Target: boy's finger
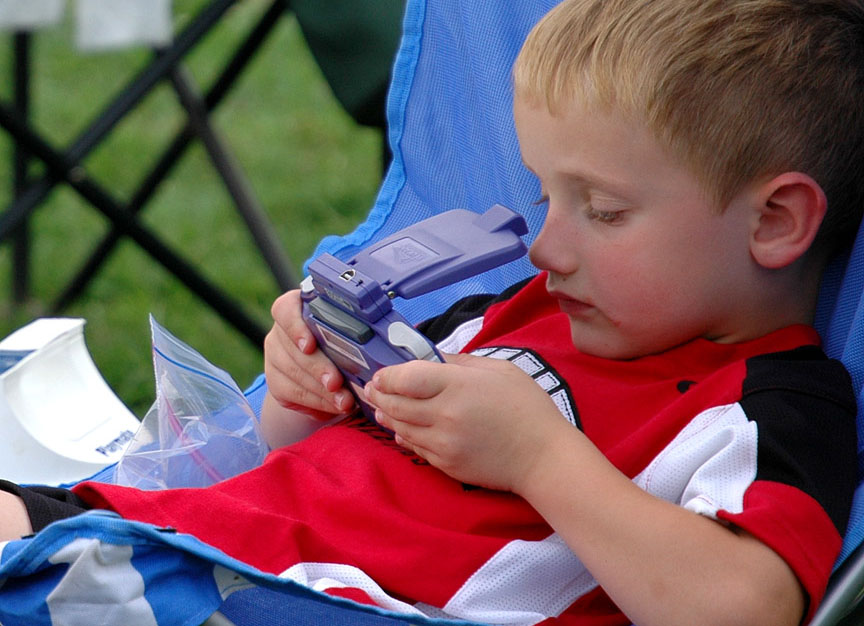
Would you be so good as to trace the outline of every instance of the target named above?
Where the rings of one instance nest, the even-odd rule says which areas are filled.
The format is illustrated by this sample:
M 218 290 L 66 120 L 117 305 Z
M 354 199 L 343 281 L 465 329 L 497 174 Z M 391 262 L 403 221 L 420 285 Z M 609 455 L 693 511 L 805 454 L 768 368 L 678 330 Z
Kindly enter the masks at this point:
M 282 333 L 289 339 L 305 354 L 313 353 L 317 345 L 314 336 L 303 320 L 301 315 L 302 307 L 299 290 L 292 290 L 283 294 L 276 299 L 271 307 L 271 315 L 275 323 L 274 327 L 279 328 Z
M 399 396 L 387 396 L 381 402 L 382 406 L 376 407 L 375 419 L 380 425 L 389 430 L 404 436 L 408 429 L 425 429 L 433 424 L 434 420 L 427 416 L 419 405 L 420 401 Z
M 320 387 L 305 386 L 297 382 L 277 369 L 271 368 L 265 368 L 265 373 L 271 393 L 279 404 L 287 408 L 307 407 L 312 409 L 334 413 L 340 410 L 333 398 L 323 393 Z
M 383 426 L 391 430 L 399 430 L 402 425 L 423 426 L 430 426 L 434 421 L 434 415 L 430 414 L 430 407 L 428 402 L 424 400 L 401 395 L 384 393 L 374 388 L 369 382 L 364 390 L 365 399 L 376 409 L 376 420 Z
M 286 374 L 298 381 L 306 380 L 308 384 L 320 384 L 326 391 L 333 392 L 343 387 L 343 380 L 340 372 L 329 358 L 316 348 L 314 338 L 310 337 L 309 349 L 301 350 L 295 347 L 295 343 L 283 328 L 275 325 L 265 338 L 265 362 L 270 359 Z
M 432 451 L 413 441 L 397 433 L 394 436 L 396 443 L 406 449 L 411 451 L 421 458 L 432 463 L 432 458 L 434 455 Z
M 379 392 L 387 394 L 394 394 L 417 399 L 428 399 L 438 394 L 444 389 L 446 373 L 441 364 L 418 360 L 380 369 L 374 375 L 371 382 L 372 387 Z
M 265 349 L 265 374 L 270 385 L 282 404 L 289 402 L 332 412 L 346 412 L 354 406 L 353 396 L 343 386 L 343 379 L 334 365 L 319 352 L 308 356 L 301 353 L 275 349 L 269 350 Z
M 306 406 L 289 403 L 281 406 L 285 408 L 304 414 L 316 420 L 325 422 L 333 419 L 335 415 L 338 415 L 342 413 L 333 413 L 332 411 L 318 410 Z

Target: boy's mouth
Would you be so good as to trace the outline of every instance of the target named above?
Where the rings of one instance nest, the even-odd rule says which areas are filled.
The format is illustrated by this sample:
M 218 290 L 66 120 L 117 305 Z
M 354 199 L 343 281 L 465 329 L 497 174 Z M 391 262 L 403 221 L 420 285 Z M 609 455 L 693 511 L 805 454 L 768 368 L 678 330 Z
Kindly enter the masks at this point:
M 564 313 L 571 317 L 582 317 L 594 308 L 594 307 L 589 304 L 579 300 L 566 299 L 568 300 L 559 300 L 559 306 Z
M 579 317 L 583 316 L 595 307 L 588 302 L 574 298 L 567 294 L 550 289 L 549 294 L 558 301 L 560 309 L 566 314 L 571 317 Z

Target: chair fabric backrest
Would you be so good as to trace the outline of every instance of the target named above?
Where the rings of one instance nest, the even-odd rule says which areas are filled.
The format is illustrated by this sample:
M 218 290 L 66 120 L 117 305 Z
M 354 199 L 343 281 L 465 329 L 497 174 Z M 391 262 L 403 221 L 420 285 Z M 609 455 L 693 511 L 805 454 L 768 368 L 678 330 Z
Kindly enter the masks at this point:
M 859 406 L 858 427 L 858 473 L 859 483 L 838 564 L 847 558 L 852 551 L 864 541 L 864 460 L 864 227 L 858 233 L 854 247 L 848 255 L 835 260 L 825 277 L 817 311 L 816 326 L 822 336 L 825 349 L 829 356 L 842 360 L 851 375 Z
M 511 66 L 529 29 L 558 1 L 554 0 L 524 0 L 508 3 L 505 10 L 500 3 L 409 0 L 406 7 L 402 43 L 395 63 L 388 103 L 389 140 L 394 157 L 377 199 L 367 219 L 352 234 L 324 238 L 312 258 L 325 251 L 346 260 L 367 245 L 417 221 L 452 208 L 466 208 L 480 213 L 498 202 L 525 215 L 532 233 L 538 232 L 545 212 L 532 204 L 540 195 L 539 185 L 522 164 L 512 120 Z M 437 313 L 459 297 L 474 293 L 495 293 L 535 272 L 525 257 L 494 271 L 398 304 L 399 310 L 413 323 Z

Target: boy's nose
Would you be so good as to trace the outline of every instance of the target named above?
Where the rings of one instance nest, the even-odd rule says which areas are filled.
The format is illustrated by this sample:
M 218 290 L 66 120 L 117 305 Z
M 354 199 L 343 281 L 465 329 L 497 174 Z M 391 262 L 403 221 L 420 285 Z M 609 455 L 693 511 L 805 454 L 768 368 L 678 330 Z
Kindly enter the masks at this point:
M 555 221 L 550 211 L 542 228 L 529 249 L 529 257 L 533 265 L 539 269 L 565 275 L 575 272 L 578 267 L 575 254 L 576 248 L 576 242 L 571 231 Z

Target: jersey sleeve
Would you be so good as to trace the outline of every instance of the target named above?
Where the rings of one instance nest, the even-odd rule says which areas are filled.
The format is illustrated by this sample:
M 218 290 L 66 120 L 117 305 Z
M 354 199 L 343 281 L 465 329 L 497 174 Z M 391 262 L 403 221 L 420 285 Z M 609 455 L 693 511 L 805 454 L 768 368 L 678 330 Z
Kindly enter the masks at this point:
M 842 543 L 856 482 L 856 405 L 850 378 L 840 363 L 829 359 L 816 346 L 810 346 L 748 359 L 740 383 L 739 399 L 700 411 L 634 479 L 635 483 L 658 497 L 677 503 L 691 511 L 743 529 L 773 549 L 792 568 L 809 597 L 810 616 L 820 602 Z
M 745 492 L 742 512 L 718 511 L 718 517 L 748 531 L 780 554 L 793 569 L 810 597 L 810 614 L 818 606 L 842 543 L 856 483 L 856 403 L 849 375 L 839 362 L 825 358 L 818 349 L 812 347 L 750 359 L 740 406 L 758 431 L 756 472 L 752 483 Z

